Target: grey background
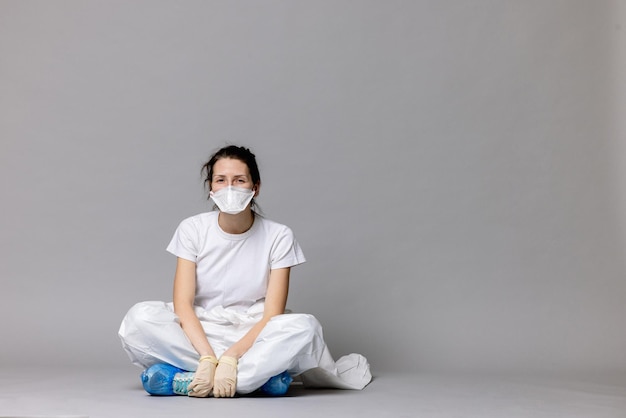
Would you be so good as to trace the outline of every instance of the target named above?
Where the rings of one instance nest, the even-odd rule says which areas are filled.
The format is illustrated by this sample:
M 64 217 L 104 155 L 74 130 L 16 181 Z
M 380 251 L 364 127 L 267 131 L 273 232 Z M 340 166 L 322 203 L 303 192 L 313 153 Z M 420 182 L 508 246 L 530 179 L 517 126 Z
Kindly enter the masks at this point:
M 626 371 L 626 303 L 624 145 L 625 7 L 620 1 L 130 1 L 0 1 L 0 199 L 0 277 L 2 283 L 0 364 L 118 365 L 128 363 L 115 333 L 128 307 L 141 300 L 170 300 L 175 259 L 164 250 L 179 220 L 208 209 L 198 171 L 211 152 L 227 143 L 246 144 L 258 155 L 263 183 L 259 201 L 267 217 L 292 226 L 309 262 L 293 271 L 289 307 L 316 315 L 324 326 L 327 341 L 335 357 L 354 351 L 366 354 L 376 375 L 388 371 L 599 372 Z

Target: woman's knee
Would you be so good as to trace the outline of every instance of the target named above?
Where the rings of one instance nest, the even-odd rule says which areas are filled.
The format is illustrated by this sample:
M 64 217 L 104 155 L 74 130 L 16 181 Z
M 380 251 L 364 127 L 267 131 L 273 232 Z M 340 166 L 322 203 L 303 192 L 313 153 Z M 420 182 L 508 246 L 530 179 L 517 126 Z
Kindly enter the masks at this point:
M 295 313 L 291 313 L 277 316 L 273 318 L 272 321 L 280 322 L 281 328 L 289 330 L 292 334 L 309 334 L 312 336 L 322 334 L 322 328 L 318 320 L 312 314 Z
M 166 303 L 157 301 L 148 301 L 146 302 L 140 302 L 131 307 L 125 316 L 122 322 L 122 326 L 120 330 L 120 334 L 123 334 L 123 330 L 131 328 L 143 328 L 145 324 L 150 324 L 166 322 L 170 322 L 175 319 L 175 315 L 168 307 Z

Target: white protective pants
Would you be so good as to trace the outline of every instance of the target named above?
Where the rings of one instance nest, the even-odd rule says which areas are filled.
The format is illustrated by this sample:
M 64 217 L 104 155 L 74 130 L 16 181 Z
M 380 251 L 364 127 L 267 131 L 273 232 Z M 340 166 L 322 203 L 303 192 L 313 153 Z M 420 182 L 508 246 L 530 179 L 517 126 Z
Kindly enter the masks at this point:
M 347 389 L 362 389 L 371 381 L 371 374 L 367 360 L 359 354 L 351 354 L 334 361 L 323 339 L 322 328 L 314 316 L 306 314 L 284 314 L 272 318 L 266 325 L 251 348 L 239 359 L 237 381 L 237 392 L 243 394 L 249 393 L 259 388 L 270 378 L 286 370 L 293 376 L 300 375 L 305 386 Z M 159 363 L 167 363 L 188 371 L 195 371 L 198 364 L 199 356 L 180 326 L 179 319 L 173 310 L 173 303 L 153 302 L 141 302 L 131 308 L 123 320 L 119 332 L 122 344 L 133 364 L 143 368 Z M 262 316 L 263 304 L 257 304 L 244 313 L 218 307 L 208 311 L 196 306 L 195 311 L 218 359 L 231 346 L 243 337 Z

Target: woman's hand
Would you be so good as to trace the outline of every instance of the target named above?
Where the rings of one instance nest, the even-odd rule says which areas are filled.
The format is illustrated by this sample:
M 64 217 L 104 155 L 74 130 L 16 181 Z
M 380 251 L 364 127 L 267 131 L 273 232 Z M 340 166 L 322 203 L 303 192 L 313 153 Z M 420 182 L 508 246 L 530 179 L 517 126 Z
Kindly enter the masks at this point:
M 214 383 L 216 368 L 218 363 L 216 358 L 212 356 L 202 356 L 200 359 L 194 378 L 188 387 L 188 396 L 193 397 L 208 397 L 214 387 Z
M 233 397 L 236 391 L 237 373 L 237 369 L 238 361 L 234 357 L 222 356 L 219 361 L 215 374 L 214 397 Z

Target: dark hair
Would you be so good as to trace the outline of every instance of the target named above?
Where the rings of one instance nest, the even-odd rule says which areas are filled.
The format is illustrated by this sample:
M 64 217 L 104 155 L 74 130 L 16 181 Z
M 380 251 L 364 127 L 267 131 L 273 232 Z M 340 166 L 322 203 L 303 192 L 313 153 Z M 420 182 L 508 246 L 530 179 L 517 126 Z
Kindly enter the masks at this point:
M 259 171 L 255 156 L 249 149 L 242 146 L 229 145 L 220 149 L 213 154 L 207 163 L 203 165 L 202 172 L 204 179 L 204 184 L 210 191 L 210 186 L 213 174 L 213 168 L 215 163 L 219 160 L 225 158 L 236 159 L 241 161 L 246 164 L 249 170 L 252 182 L 256 186 L 260 184 L 261 180 Z

